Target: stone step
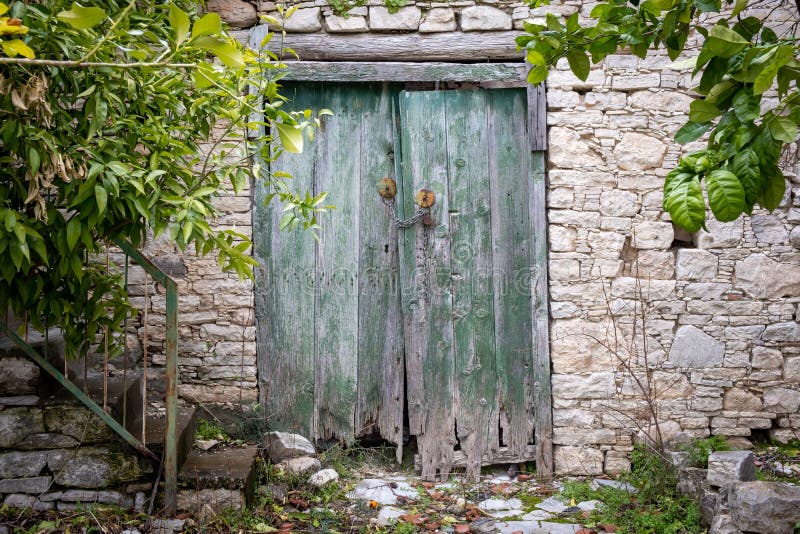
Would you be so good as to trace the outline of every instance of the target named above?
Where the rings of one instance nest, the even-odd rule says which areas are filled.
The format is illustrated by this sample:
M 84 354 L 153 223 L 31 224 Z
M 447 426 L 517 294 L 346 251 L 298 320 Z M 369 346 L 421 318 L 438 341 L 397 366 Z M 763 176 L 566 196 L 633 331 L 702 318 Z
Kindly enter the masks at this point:
M 178 497 L 178 509 L 186 511 L 200 511 L 206 503 L 215 511 L 227 508 L 242 508 L 253 504 L 257 479 L 256 461 L 259 451 L 257 447 L 223 449 L 207 452 L 193 451 L 179 472 L 179 484 L 181 488 Z
M 194 406 L 180 406 L 178 410 L 177 433 L 177 465 L 179 470 L 189 457 L 193 444 L 198 422 L 197 411 Z M 166 414 L 148 414 L 145 423 L 145 443 L 148 449 L 160 457 L 164 450 L 166 434 Z M 127 430 L 141 440 L 142 429 L 141 416 L 137 416 L 127 422 Z

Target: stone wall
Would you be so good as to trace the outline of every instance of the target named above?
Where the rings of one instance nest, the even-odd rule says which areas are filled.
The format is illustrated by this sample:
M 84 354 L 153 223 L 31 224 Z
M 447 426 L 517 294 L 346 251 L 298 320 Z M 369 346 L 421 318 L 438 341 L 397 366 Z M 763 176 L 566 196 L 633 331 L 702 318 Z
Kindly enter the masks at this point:
M 0 504 L 15 508 L 32 508 L 36 510 L 75 510 L 78 506 L 92 503 L 109 504 L 143 511 L 146 497 L 153 484 L 147 481 L 154 468 L 151 464 L 125 448 L 109 427 L 98 417 L 72 399 L 51 398 L 48 392 L 54 386 L 43 379 L 39 367 L 18 351 L 3 343 L 0 347 L 0 465 Z
M 580 82 L 561 64 L 548 78 L 549 172 L 548 213 L 555 460 L 558 473 L 608 473 L 627 468 L 634 435 L 648 426 L 649 413 L 643 406 L 640 383 L 648 384 L 643 368 L 650 368 L 648 390 L 658 406 L 661 432 L 669 439 L 723 435 L 741 439 L 756 433 L 784 440 L 795 438 L 800 427 L 800 326 L 797 321 L 800 298 L 800 185 L 792 167 L 786 167 L 791 183 L 781 207 L 772 214 L 760 211 L 729 224 L 709 223 L 708 230 L 689 236 L 673 226 L 661 207 L 663 178 L 683 153 L 701 145 L 679 147 L 670 139 L 686 119 L 692 83 L 687 73 L 669 70 L 670 59 L 658 54 L 643 60 L 630 55 L 615 55 L 593 68 L 586 82 Z M 150 244 L 146 253 L 177 268 L 181 298 L 181 395 L 199 402 L 253 401 L 257 397 L 252 285 L 221 273 L 214 260 L 181 256 L 167 241 Z M 437 3 L 413 2 L 391 15 L 380 2 L 372 0 L 346 18 L 336 16 L 324 1 L 306 2 L 284 24 L 288 32 L 323 32 L 501 30 L 519 28 L 523 19 L 540 17 L 546 8 L 532 10 L 519 2 L 494 1 Z M 207 4 L 233 26 L 243 28 L 258 22 L 258 14 L 277 15 L 270 1 L 210 0 Z M 149 309 L 148 347 L 158 365 L 163 337 L 164 294 L 151 285 L 145 300 L 143 279 L 138 277 L 137 303 Z M 250 234 L 250 191 L 222 198 L 220 224 Z M 570 2 L 546 7 L 550 12 L 588 14 L 592 3 Z M 793 5 L 771 14 L 771 21 L 795 19 Z

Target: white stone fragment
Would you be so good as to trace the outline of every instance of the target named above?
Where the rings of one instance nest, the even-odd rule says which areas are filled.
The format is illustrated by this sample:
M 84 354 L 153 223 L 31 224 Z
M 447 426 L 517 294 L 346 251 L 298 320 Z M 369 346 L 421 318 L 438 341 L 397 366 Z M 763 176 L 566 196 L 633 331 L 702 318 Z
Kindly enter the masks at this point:
M 337 471 L 329 468 L 330 469 L 324 469 L 313 474 L 309 479 L 310 484 L 316 487 L 321 487 L 338 479 L 339 475 Z

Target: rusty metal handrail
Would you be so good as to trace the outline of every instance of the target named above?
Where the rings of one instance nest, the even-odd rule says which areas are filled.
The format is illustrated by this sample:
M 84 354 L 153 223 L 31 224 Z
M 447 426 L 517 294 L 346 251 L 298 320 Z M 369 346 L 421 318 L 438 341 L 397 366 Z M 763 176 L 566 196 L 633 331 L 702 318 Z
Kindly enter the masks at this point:
M 177 427 L 178 412 L 177 399 L 177 386 L 178 374 L 177 370 L 178 350 L 178 300 L 177 283 L 137 249 L 128 242 L 121 240 L 115 240 L 116 244 L 154 279 L 164 287 L 166 292 L 166 345 L 165 349 L 166 391 L 165 395 L 166 409 L 166 431 L 164 453 L 164 479 L 165 483 L 164 498 L 164 505 L 165 513 L 169 516 L 174 516 L 176 511 L 177 495 Z

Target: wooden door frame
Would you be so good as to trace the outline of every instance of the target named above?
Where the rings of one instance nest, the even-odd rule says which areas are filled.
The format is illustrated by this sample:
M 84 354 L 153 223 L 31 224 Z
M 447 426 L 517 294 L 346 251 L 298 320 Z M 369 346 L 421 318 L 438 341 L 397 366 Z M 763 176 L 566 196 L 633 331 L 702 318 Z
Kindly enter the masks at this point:
M 520 54 L 511 43 L 518 32 L 456 32 L 444 34 L 357 34 L 353 35 L 309 34 L 287 34 L 283 46 L 292 48 L 302 57 L 329 61 L 288 61 L 282 80 L 300 82 L 341 82 L 345 83 L 382 82 L 471 82 L 490 88 L 526 88 L 528 107 L 528 128 L 532 153 L 531 218 L 535 276 L 531 320 L 534 337 L 533 393 L 535 416 L 534 425 L 536 471 L 541 480 L 550 480 L 553 474 L 552 411 L 547 253 L 546 180 L 546 97 L 544 84 L 536 87 L 527 82 L 528 69 L 525 63 L 519 62 Z M 249 35 L 249 46 L 258 49 L 268 30 L 266 26 L 258 26 Z M 518 60 L 513 63 L 456 63 L 439 61 L 474 61 L 479 58 L 485 60 Z M 417 62 L 395 61 L 391 59 L 413 57 Z M 269 48 L 278 46 L 270 42 Z

